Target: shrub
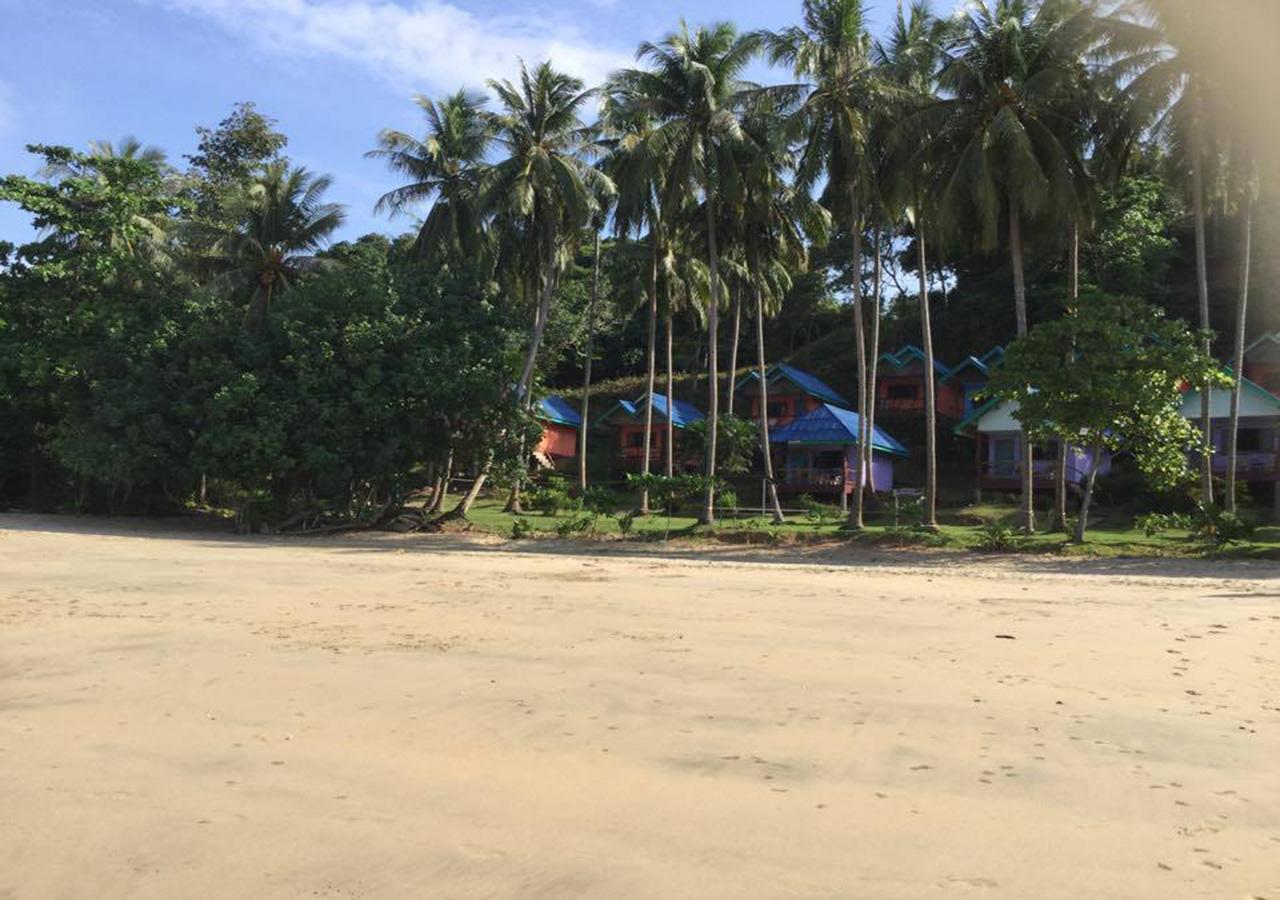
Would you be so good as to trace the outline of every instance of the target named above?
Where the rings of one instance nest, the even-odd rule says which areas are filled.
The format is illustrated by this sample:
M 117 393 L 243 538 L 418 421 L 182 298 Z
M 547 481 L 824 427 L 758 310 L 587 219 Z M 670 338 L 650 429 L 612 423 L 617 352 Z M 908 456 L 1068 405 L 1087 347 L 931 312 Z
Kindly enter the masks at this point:
M 798 498 L 797 503 L 804 512 L 806 519 L 818 523 L 823 523 L 836 520 L 841 517 L 840 511 L 835 507 L 819 502 L 806 493 Z
M 521 518 L 515 518 L 512 523 L 511 536 L 512 540 L 520 540 L 529 537 L 532 531 L 531 523 L 527 519 Z
M 578 533 L 584 533 L 590 530 L 594 527 L 595 517 L 591 515 L 582 515 L 562 521 L 556 527 L 556 532 L 559 537 L 566 537 Z
M 616 516 L 616 520 L 620 532 L 625 539 L 632 531 L 637 512 L 636 510 L 630 510 L 620 515 Z
M 1017 552 L 1025 547 L 1025 537 L 1009 526 L 997 524 L 989 524 L 981 529 L 976 547 L 979 551 L 1002 553 Z

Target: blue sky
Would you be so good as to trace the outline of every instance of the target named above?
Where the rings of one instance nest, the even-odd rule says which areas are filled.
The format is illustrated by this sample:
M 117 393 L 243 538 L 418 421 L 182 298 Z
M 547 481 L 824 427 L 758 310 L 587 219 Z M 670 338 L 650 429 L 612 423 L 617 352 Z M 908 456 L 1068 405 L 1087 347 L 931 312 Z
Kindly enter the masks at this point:
M 297 162 L 335 176 L 332 198 L 349 207 L 345 238 L 370 231 L 399 232 L 412 222 L 373 216 L 374 201 L 395 182 L 379 163 L 362 158 L 383 126 L 415 131 L 421 127 L 412 94 L 437 95 L 463 85 L 482 87 L 486 78 L 510 76 L 520 55 L 531 62 L 546 58 L 593 83 L 615 66 L 628 63 L 639 40 L 661 38 L 682 16 L 692 23 L 731 18 L 742 28 L 776 27 L 798 19 L 799 0 L 752 0 L 734 5 L 703 0 L 551 0 L 521 5 L 483 0 L 0 0 L 0 20 L 6 23 L 0 49 L 0 172 L 32 174 L 37 165 L 23 149 L 26 143 L 55 143 L 83 147 L 88 141 L 132 135 L 166 150 L 174 162 L 193 149 L 196 124 L 215 125 L 238 100 L 253 100 L 289 137 L 288 154 Z M 32 233 L 20 210 L 0 204 L 0 239 L 23 241 Z M 892 15 L 897 0 L 869 0 L 873 29 L 878 32 Z

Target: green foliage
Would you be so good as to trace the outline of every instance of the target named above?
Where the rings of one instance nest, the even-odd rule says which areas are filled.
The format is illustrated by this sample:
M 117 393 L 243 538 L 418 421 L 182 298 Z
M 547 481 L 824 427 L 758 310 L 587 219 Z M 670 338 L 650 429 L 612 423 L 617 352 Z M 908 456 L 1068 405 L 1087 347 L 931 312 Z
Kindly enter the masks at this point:
M 807 494 L 803 494 L 797 499 L 797 503 L 803 511 L 806 519 L 816 523 L 826 523 L 840 520 L 843 516 L 839 509 L 833 506 L 819 502 Z
M 510 537 L 514 540 L 521 540 L 529 537 L 532 532 L 532 526 L 528 519 L 521 518 L 516 518 L 512 521 Z
M 571 495 L 568 481 L 561 475 L 553 474 L 542 483 L 529 490 L 529 501 L 532 508 L 547 516 L 554 516 L 564 509 L 575 510 L 580 509 L 582 505 L 581 499 Z
M 1195 526 L 1195 519 L 1191 514 L 1182 512 L 1150 512 L 1136 516 L 1133 523 L 1135 527 L 1149 537 L 1153 537 L 1163 532 L 1174 530 L 1193 530 Z
M 740 475 L 751 471 L 756 451 L 759 446 L 759 430 L 757 425 L 749 420 L 728 414 L 720 416 L 717 432 L 717 471 L 724 475 Z M 684 451 L 698 458 L 705 458 L 708 430 L 708 420 L 703 419 L 688 426 L 682 433 Z
M 974 548 L 984 552 L 1001 553 L 1018 552 L 1026 546 L 1027 538 L 1021 532 L 1007 525 L 991 523 L 982 527 Z
M 1098 459 L 1101 451 L 1129 451 L 1148 480 L 1160 489 L 1173 489 L 1188 478 L 1187 453 L 1200 448 L 1195 427 L 1181 415 L 1182 392 L 1187 384 L 1229 384 L 1213 359 L 1203 355 L 1196 335 L 1179 322 L 1166 319 L 1160 311 L 1139 299 L 1095 293 L 1082 297 L 1076 309 L 1058 319 L 1038 325 L 1009 348 L 1003 366 L 987 386 L 988 395 L 1019 405 L 1015 415 L 1026 433 L 1036 442 L 1059 440 L 1090 449 Z
M 632 531 L 637 513 L 633 508 L 615 517 L 620 532 L 624 538 L 628 537 Z

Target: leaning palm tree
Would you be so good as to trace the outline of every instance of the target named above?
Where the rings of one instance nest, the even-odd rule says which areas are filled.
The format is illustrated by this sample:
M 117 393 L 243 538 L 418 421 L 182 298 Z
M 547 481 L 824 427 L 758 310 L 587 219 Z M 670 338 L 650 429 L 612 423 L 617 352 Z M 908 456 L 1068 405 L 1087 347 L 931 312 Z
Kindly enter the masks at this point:
M 741 74 L 755 52 L 758 41 L 752 36 L 739 35 L 729 22 L 690 30 L 682 21 L 680 29 L 657 43 L 643 42 L 636 55 L 648 67 L 623 70 L 612 75 L 611 85 L 655 121 L 653 140 L 666 164 L 664 203 L 673 208 L 682 192 L 701 191 L 704 202 L 706 251 L 710 283 L 708 306 L 708 428 L 705 472 L 707 479 L 702 520 L 706 525 L 714 525 L 718 393 L 718 311 L 721 291 L 717 231 L 721 155 L 717 151 L 742 139 L 737 110 L 748 86 L 741 81 Z
M 218 237 L 212 246 L 215 267 L 244 286 L 250 298 L 245 322 L 256 328 L 263 322 L 275 295 L 290 288 L 300 277 L 335 265 L 317 254 L 346 219 L 342 205 L 324 201 L 324 195 L 333 182 L 329 176 L 313 174 L 303 167 L 293 167 L 286 161 L 270 163 L 247 184 L 235 188 L 227 198 L 225 207 L 233 228 Z
M 485 169 L 480 180 L 477 205 L 480 215 L 494 219 L 497 267 L 510 293 L 526 297 L 535 308 L 525 358 L 515 386 L 516 400 L 527 408 L 532 406 L 534 378 L 539 352 L 550 317 L 552 301 L 558 278 L 597 206 L 596 196 L 613 192 L 612 181 L 590 163 L 594 150 L 591 131 L 581 117 L 595 91 L 585 89 L 581 80 L 555 70 L 548 61 L 529 69 L 521 62 L 518 81 L 490 80 L 489 87 L 496 95 L 502 109 L 492 116 L 493 139 L 503 156 Z M 464 516 L 485 482 L 492 460 L 487 460 L 453 515 Z M 515 480 L 507 508 L 519 512 L 519 479 Z
M 427 121 L 426 133 L 420 138 L 399 130 L 385 129 L 378 135 L 378 146 L 365 157 L 384 160 L 392 171 L 406 178 L 408 182 L 384 194 L 378 201 L 374 212 L 396 215 L 424 202 L 432 203 L 419 227 L 414 246 L 415 253 L 428 260 L 440 260 L 455 256 L 473 261 L 483 248 L 485 229 L 477 208 L 479 182 L 493 138 L 492 120 L 484 109 L 485 97 L 461 90 L 437 101 L 421 96 L 414 98 Z
M 847 524 L 856 530 L 863 527 L 864 492 L 868 474 L 862 449 L 869 444 L 869 383 L 863 307 L 863 238 L 868 208 L 875 195 L 875 168 L 869 144 L 872 128 L 889 95 L 871 57 L 871 40 L 867 30 L 865 0 L 804 0 L 801 25 L 761 35 L 770 61 L 790 67 L 801 84 L 779 90 L 796 92 L 801 99 L 793 121 L 802 150 L 796 173 L 797 184 L 804 189 L 811 189 L 826 177 L 821 200 L 852 239 L 851 281 L 859 390 L 858 411 L 860 426 L 858 463 L 855 473 L 854 501 Z
M 885 143 L 889 145 L 882 171 L 882 193 L 893 216 L 905 215 L 914 232 L 920 311 L 922 348 L 924 353 L 925 481 L 922 526 L 937 531 L 937 429 L 934 354 L 929 298 L 926 244 L 926 187 L 936 167 L 929 151 L 931 143 L 916 125 L 923 125 L 911 116 L 936 99 L 941 62 L 954 33 L 952 21 L 933 17 L 926 0 L 915 0 L 906 14 L 900 5 L 887 41 L 876 43 L 875 58 L 885 77 L 899 88 L 894 119 L 907 121 L 906 127 L 885 126 Z
M 971 227 L 983 248 L 995 247 L 1001 222 L 1005 223 L 1012 273 L 1017 336 L 1024 337 L 1028 329 L 1022 229 L 1025 218 L 1055 214 L 1071 219 L 1079 216 L 1076 172 L 1083 166 L 1076 153 L 1082 141 L 1064 139 L 1063 107 L 1075 105 L 1081 87 L 1076 66 L 1090 48 L 1092 10 L 1086 5 L 1067 2 L 1034 3 L 1029 0 L 974 0 L 966 7 L 956 42 L 947 55 L 939 80 L 943 96 L 931 105 L 921 120 L 935 146 L 949 155 L 940 174 L 940 201 L 954 233 Z M 1027 533 L 1034 530 L 1032 445 L 1023 440 L 1021 467 L 1022 526 Z
M 1228 512 L 1236 513 L 1236 494 L 1240 405 L 1243 375 L 1253 223 L 1253 204 L 1256 191 L 1256 171 L 1252 161 L 1247 155 L 1240 166 L 1242 170 L 1238 176 L 1239 207 L 1238 212 L 1241 226 L 1240 255 L 1236 317 L 1233 345 L 1232 364 L 1233 385 L 1230 399 L 1228 441 L 1228 455 L 1224 494 L 1224 505 Z

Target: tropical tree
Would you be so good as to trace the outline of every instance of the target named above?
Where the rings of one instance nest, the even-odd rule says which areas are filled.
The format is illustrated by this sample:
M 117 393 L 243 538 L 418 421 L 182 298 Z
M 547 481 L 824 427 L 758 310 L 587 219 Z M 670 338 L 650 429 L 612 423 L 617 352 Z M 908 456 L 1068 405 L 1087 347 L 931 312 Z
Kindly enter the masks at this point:
M 478 190 L 493 137 L 493 121 L 483 108 L 487 98 L 462 90 L 436 101 L 419 95 L 415 100 L 427 121 L 426 133 L 420 138 L 398 130 L 384 129 L 378 136 L 378 147 L 365 157 L 384 160 L 392 171 L 406 178 L 408 182 L 382 195 L 374 210 L 395 215 L 424 202 L 432 202 L 419 227 L 414 247 L 419 256 L 431 262 L 454 256 L 474 261 L 483 249 L 485 231 L 478 207 Z
M 1000 223 L 1006 225 L 1012 275 L 1017 336 L 1026 336 L 1028 328 L 1024 259 L 1023 223 L 1029 216 L 1079 218 L 1078 173 L 1082 166 L 1078 150 L 1084 143 L 1067 135 L 1081 124 L 1063 120 L 1063 108 L 1079 108 L 1081 85 L 1077 70 L 1095 38 L 1091 7 L 1070 1 L 1034 3 L 1029 0 L 973 0 L 965 9 L 954 45 L 949 49 L 939 78 L 942 96 L 930 106 L 923 119 L 934 145 L 948 155 L 941 174 L 940 198 L 944 215 L 954 234 L 962 229 L 974 233 L 981 248 L 996 247 Z M 1024 441 L 1021 465 L 1022 526 L 1026 532 L 1034 531 L 1032 446 Z
M 870 145 L 873 126 L 889 95 L 872 58 L 864 0 L 804 0 L 801 24 L 761 35 L 769 60 L 789 67 L 801 83 L 781 90 L 795 94 L 798 100 L 792 127 L 802 149 L 796 171 L 796 184 L 802 189 L 812 189 L 826 178 L 820 199 L 851 238 L 851 281 L 859 389 L 858 408 L 861 435 L 853 503 L 848 524 L 856 530 L 863 527 L 864 487 L 868 477 L 863 449 L 869 445 L 869 382 L 863 303 L 863 238 L 868 209 L 876 194 L 876 172 Z
M 791 274 L 807 267 L 809 241 L 826 242 L 831 216 L 806 190 L 796 185 L 794 175 L 798 157 L 789 138 L 787 120 L 770 95 L 764 94 L 752 101 L 743 117 L 743 129 L 748 140 L 739 145 L 739 161 L 729 170 L 733 173 L 726 190 L 729 206 L 739 219 L 733 231 L 741 244 L 754 313 L 759 397 L 759 438 L 769 501 L 775 523 L 784 521 L 773 472 L 769 437 L 767 367 L 764 336 L 765 310 L 776 311 L 792 284 Z
M 906 121 L 906 127 L 891 126 L 881 173 L 882 194 L 891 215 L 907 217 L 914 235 L 921 327 L 921 344 L 924 355 L 925 479 L 922 525 L 929 530 L 937 530 L 937 426 L 934 353 L 931 319 L 926 241 L 926 221 L 935 210 L 926 211 L 930 182 L 938 169 L 936 147 L 924 130 L 928 119 L 915 115 L 936 100 L 941 64 L 954 30 L 952 21 L 933 17 L 925 0 L 915 0 L 906 14 L 900 5 L 887 40 L 875 45 L 875 59 L 885 78 L 898 88 L 893 119 Z M 877 274 L 880 267 L 877 247 Z
M 268 164 L 259 175 L 245 185 L 234 188 L 222 205 L 235 225 L 212 244 L 212 262 L 219 271 L 247 292 L 249 303 L 245 321 L 256 327 L 262 323 L 276 294 L 289 289 L 301 276 L 335 266 L 333 262 L 316 255 L 346 218 L 342 206 L 323 199 L 333 180 L 328 175 L 315 175 L 304 168 L 291 166 L 286 160 Z
M 1236 489 L 1238 462 L 1238 442 L 1240 399 L 1242 390 L 1252 243 L 1254 194 L 1257 190 L 1255 168 L 1247 156 L 1242 165 L 1243 171 L 1239 177 L 1239 215 L 1241 231 L 1239 250 L 1240 255 L 1236 317 L 1232 361 L 1232 388 L 1229 413 L 1228 456 L 1224 493 L 1224 504 L 1227 512 L 1236 513 Z
M 715 519 L 716 424 L 719 410 L 718 381 L 718 316 L 721 288 L 717 227 L 720 169 L 726 157 L 718 151 L 743 140 L 737 113 L 749 86 L 741 82 L 741 74 L 755 52 L 759 41 L 752 35 L 739 35 L 732 24 L 724 22 L 692 30 L 682 21 L 680 28 L 658 43 L 642 42 L 636 56 L 648 67 L 625 69 L 612 75 L 611 84 L 631 103 L 654 121 L 653 141 L 666 166 L 662 201 L 669 206 L 677 205 L 680 193 L 700 190 L 703 200 L 710 293 L 707 306 L 709 387 L 705 493 L 702 522 L 713 526 Z

